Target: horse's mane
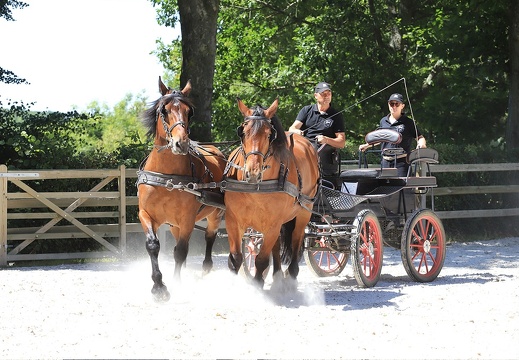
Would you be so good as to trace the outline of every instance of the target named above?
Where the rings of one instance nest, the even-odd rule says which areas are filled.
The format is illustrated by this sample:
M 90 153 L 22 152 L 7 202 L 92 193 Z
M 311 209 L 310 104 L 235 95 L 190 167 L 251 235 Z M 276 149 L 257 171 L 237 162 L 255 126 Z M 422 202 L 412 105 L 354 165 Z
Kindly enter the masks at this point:
M 150 107 L 144 111 L 141 115 L 141 121 L 144 126 L 147 130 L 146 135 L 151 138 L 154 138 L 156 133 L 157 119 L 159 111 L 164 111 L 163 108 L 175 99 L 186 104 L 192 109 L 194 109 L 194 105 L 191 99 L 185 96 L 179 91 L 176 90 L 171 93 L 165 95 L 151 103 Z
M 271 123 L 276 132 L 276 136 L 272 143 L 272 151 L 274 156 L 279 159 L 284 155 L 286 155 L 287 149 L 287 137 L 284 129 L 278 117 L 274 115 L 271 119 Z M 265 108 L 258 104 L 250 109 L 253 111 L 252 116 L 265 116 L 264 112 Z M 256 134 L 262 126 L 261 122 L 257 121 L 252 123 L 250 131 L 252 135 Z

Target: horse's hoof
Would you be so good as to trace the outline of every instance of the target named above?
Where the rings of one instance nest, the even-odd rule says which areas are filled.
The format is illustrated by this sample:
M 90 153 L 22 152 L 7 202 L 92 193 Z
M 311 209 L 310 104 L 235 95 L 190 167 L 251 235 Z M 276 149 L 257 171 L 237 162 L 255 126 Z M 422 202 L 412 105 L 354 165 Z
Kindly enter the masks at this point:
M 297 292 L 298 285 L 298 281 L 297 278 L 294 278 L 289 276 L 284 279 L 284 288 L 285 288 L 287 292 Z
M 202 275 L 204 276 L 210 273 L 213 267 L 213 262 L 208 262 L 204 261 L 203 263 L 202 270 Z
M 264 282 L 263 278 L 259 278 L 255 277 L 252 282 L 253 286 L 260 290 L 262 290 L 264 286 Z
M 154 285 L 151 291 L 156 302 L 166 302 L 170 300 L 170 294 L 165 285 L 159 286 Z

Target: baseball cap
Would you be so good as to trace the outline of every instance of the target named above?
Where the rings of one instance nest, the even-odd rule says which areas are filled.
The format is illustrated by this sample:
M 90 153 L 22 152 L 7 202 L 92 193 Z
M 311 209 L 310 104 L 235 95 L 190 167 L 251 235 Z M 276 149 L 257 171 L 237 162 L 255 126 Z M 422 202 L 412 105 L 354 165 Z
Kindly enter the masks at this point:
M 403 103 L 404 103 L 404 100 L 402 95 L 398 93 L 394 93 L 389 97 L 388 102 L 393 101 L 397 101 Z
M 330 90 L 331 92 L 331 86 L 329 83 L 323 82 L 319 82 L 315 87 L 314 92 L 316 93 L 320 93 L 326 90 Z

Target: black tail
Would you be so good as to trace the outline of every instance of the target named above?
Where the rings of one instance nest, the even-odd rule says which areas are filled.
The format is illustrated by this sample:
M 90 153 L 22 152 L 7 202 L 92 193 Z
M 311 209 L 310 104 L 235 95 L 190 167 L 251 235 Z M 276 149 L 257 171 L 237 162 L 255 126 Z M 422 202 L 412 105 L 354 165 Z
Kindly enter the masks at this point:
M 282 264 L 287 265 L 291 263 L 293 257 L 292 240 L 292 234 L 295 227 L 295 223 L 296 219 L 295 218 L 282 225 L 280 233 L 280 244 L 281 258 Z

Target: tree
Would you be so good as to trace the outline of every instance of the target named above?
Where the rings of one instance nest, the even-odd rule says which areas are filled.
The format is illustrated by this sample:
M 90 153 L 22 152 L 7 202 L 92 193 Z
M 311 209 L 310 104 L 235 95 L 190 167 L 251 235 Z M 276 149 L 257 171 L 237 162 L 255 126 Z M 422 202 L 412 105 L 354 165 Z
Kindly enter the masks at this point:
M 0 18 L 4 18 L 8 21 L 14 21 L 12 14 L 11 8 L 19 8 L 21 9 L 29 5 L 28 4 L 17 0 L 0 0 Z M 11 71 L 4 69 L 0 66 L 0 82 L 11 84 L 16 84 L 29 83 L 24 79 L 20 78 L 15 74 Z
M 160 23 L 168 25 L 174 25 L 177 19 L 176 14 L 178 10 L 182 36 L 182 61 L 180 79 L 180 89 L 190 80 L 193 87 L 191 94 L 196 109 L 191 127 L 192 137 L 200 141 L 211 141 L 211 127 L 212 111 L 211 107 L 213 91 L 214 68 L 216 53 L 216 33 L 219 4 L 219 0 L 151 0 L 155 5 L 159 5 L 158 13 Z
M 506 145 L 508 150 L 517 149 L 519 148 L 519 5 L 516 1 L 512 1 L 512 6 L 509 37 L 510 55 L 510 85 L 508 109 L 508 113 L 506 133 Z

